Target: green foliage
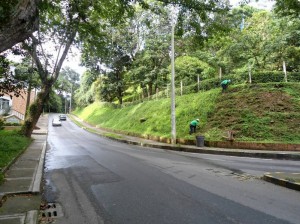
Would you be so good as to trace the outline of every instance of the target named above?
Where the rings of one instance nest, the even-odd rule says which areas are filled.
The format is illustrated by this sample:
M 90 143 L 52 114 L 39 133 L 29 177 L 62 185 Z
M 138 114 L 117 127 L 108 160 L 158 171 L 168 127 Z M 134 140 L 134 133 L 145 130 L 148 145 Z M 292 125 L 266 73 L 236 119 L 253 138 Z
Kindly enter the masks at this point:
M 79 89 L 78 88 L 75 92 L 75 99 L 77 106 L 82 107 L 84 107 L 94 102 L 95 98 L 94 85 L 92 84 L 96 81 L 98 74 L 93 72 L 87 71 L 86 71 L 81 78 L 81 83 Z
M 0 27 L 4 25 L 8 22 L 10 17 L 11 17 L 13 9 L 15 8 L 19 1 L 17 0 L 3 0 L 1 1 L 0 10 Z
M 293 15 L 291 16 L 298 17 L 299 19 L 300 11 L 300 2 L 297 0 L 276 0 L 275 8 L 275 12 L 282 16 Z
M 146 45 L 144 50 L 135 56 L 135 59 L 132 66 L 127 74 L 128 81 L 131 82 L 135 89 L 141 88 L 144 96 L 146 96 L 154 94 L 157 88 L 159 89 L 165 86 L 167 82 L 168 78 L 169 71 L 167 68 L 170 62 L 168 55 L 169 42 L 169 38 L 163 37 L 157 34 L 152 37 L 147 39 Z
M 2 130 L 4 131 L 0 131 L 0 140 L 1 138 L 0 145 L 0 169 L 1 169 L 8 165 L 12 160 L 14 158 L 26 148 L 27 148 L 30 143 L 31 143 L 31 139 L 25 137 L 21 135 L 19 131 L 14 131 Z
M 15 79 L 19 81 L 23 82 L 24 86 L 32 88 L 39 88 L 41 85 L 41 83 L 37 70 L 33 65 L 32 59 L 28 57 L 27 57 L 23 59 L 21 63 L 16 63 L 14 64 L 15 68 Z
M 0 116 L 0 130 L 3 130 L 4 122 L 4 121 Z
M 176 97 L 176 116 L 177 138 L 194 139 L 194 136 L 188 135 L 189 122 L 193 119 L 200 117 L 200 128 L 197 134 L 205 135 L 207 140 L 222 140 L 228 130 L 234 130 L 236 141 L 273 142 L 299 143 L 300 132 L 298 126 L 300 119 L 300 89 L 299 83 L 265 83 L 267 84 L 241 85 L 231 85 L 226 93 L 222 93 L 220 88 L 194 94 L 190 94 Z M 142 134 L 148 134 L 156 136 L 170 137 L 171 128 L 170 109 L 170 99 L 159 99 L 124 107 L 116 107 L 112 104 L 104 103 L 94 103 L 83 109 L 75 111 L 75 114 L 81 118 L 95 125 L 108 128 Z M 145 121 L 141 122 L 142 117 Z
M 32 103 L 29 107 L 29 112 L 27 112 L 31 115 L 32 114 L 36 114 L 38 110 L 38 104 L 36 101 Z
M 49 100 L 45 103 L 44 108 L 47 112 L 48 111 L 59 113 L 62 113 L 64 111 L 62 106 L 63 102 L 62 104 L 62 98 L 57 95 L 54 91 L 51 91 L 49 95 Z
M 299 73 L 300 47 L 299 34 L 300 22 L 299 18 L 291 17 L 279 18 L 273 13 L 247 6 L 236 7 L 227 14 L 226 4 L 222 5 L 214 1 L 202 3 L 191 1 L 178 1 L 178 5 L 185 5 L 187 9 L 180 8 L 178 22 L 176 26 L 175 45 L 176 87 L 182 79 L 184 87 L 183 94 L 191 94 L 216 88 L 220 90 L 220 76 L 224 79 L 232 79 L 232 85 L 241 84 L 245 87 L 249 81 L 249 70 L 251 71 L 253 84 L 275 82 L 280 85 L 283 80 L 282 63 L 286 62 L 288 82 L 299 82 Z M 86 106 L 96 100 L 102 100 L 114 102 L 118 99 L 129 105 L 132 101 L 163 98 L 170 95 L 166 87 L 169 83 L 170 71 L 169 67 L 170 63 L 169 53 L 170 49 L 170 26 L 167 9 L 159 4 L 151 2 L 145 10 L 136 6 L 136 16 L 126 20 L 117 26 L 110 24 L 94 27 L 92 31 L 84 34 L 84 62 L 95 76 L 89 84 L 83 79 L 81 88 L 75 95 L 80 106 Z M 197 13 L 194 9 L 205 3 L 222 10 L 214 13 L 213 17 L 208 15 L 209 10 L 204 12 L 201 8 Z M 102 64 L 111 69 L 100 77 Z M 130 63 L 122 63 L 122 56 L 130 56 Z M 181 88 L 176 88 L 176 95 L 181 94 Z M 200 74 L 200 85 L 196 84 L 198 74 Z M 209 22 L 202 25 L 200 21 Z M 94 36 L 95 31 L 98 35 Z M 160 92 L 156 93 L 157 88 Z
M 5 94 L 7 94 L 11 96 L 12 97 L 13 95 L 17 97 L 19 97 L 23 88 L 23 83 L 18 80 L 14 77 L 10 71 L 10 64 L 8 60 L 4 55 L 0 55 L 0 96 L 2 96 Z
M 211 78 L 215 73 L 214 69 L 206 63 L 202 61 L 195 57 L 186 56 L 182 56 L 177 58 L 176 57 L 175 64 L 176 80 L 181 80 L 186 84 L 191 84 L 196 82 L 197 80 L 197 75 L 199 75 L 201 79 L 201 80 L 209 78 Z
M 21 126 L 21 124 L 19 123 L 15 123 L 5 122 L 4 125 L 7 126 Z M 1 120 L 0 122 L 1 123 Z M 1 124 L 0 125 L 1 127 Z M 1 128 L 0 127 L 0 129 L 1 129 Z
M 125 130 L 136 133 L 149 134 L 167 137 L 170 137 L 170 99 L 161 99 L 163 100 L 145 102 L 141 104 L 119 108 L 114 108 L 114 106 L 107 106 L 107 104 L 99 103 L 95 103 L 90 105 L 83 110 L 74 111 L 75 113 L 92 124 L 98 125 L 119 130 Z M 190 120 L 196 117 L 200 117 L 201 122 L 206 122 L 206 116 L 213 107 L 213 100 L 218 94 L 219 90 L 213 90 L 210 92 L 192 95 L 196 98 L 193 98 L 189 95 L 183 96 L 177 98 L 176 106 L 178 109 L 175 115 L 178 117 L 177 124 L 179 137 L 189 137 L 188 132 L 188 125 Z M 147 118 L 145 122 L 141 123 L 139 118 Z

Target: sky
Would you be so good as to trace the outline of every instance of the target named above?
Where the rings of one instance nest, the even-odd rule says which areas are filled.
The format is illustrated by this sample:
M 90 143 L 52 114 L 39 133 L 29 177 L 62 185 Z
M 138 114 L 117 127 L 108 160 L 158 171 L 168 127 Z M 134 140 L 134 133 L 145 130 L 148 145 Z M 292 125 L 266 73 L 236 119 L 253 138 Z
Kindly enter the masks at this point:
M 250 0 L 248 4 L 249 5 L 260 9 L 271 10 L 273 6 L 275 3 L 275 1 L 273 0 Z M 237 6 L 239 5 L 238 3 L 242 0 L 230 0 L 230 2 L 233 6 Z
M 64 67 L 69 67 L 75 71 L 79 74 L 82 75 L 86 70 L 86 68 L 81 66 L 80 65 L 80 51 L 76 48 L 73 47 L 72 50 L 72 55 L 68 55 L 68 58 L 64 61 L 63 66 Z

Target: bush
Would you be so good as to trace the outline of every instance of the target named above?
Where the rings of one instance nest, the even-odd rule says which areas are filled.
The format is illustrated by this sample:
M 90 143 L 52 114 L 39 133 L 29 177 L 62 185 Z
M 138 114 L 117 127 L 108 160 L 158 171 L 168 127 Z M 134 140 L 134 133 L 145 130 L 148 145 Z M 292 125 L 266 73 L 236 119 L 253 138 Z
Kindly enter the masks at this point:
M 4 127 L 4 121 L 1 117 L 0 119 L 0 130 L 3 130 L 4 129 L 3 125 Z
M 253 71 L 252 77 L 252 83 L 263 83 L 284 82 L 284 73 L 281 71 L 265 71 L 257 72 Z M 125 104 L 123 105 L 131 105 L 131 101 L 136 103 L 145 101 L 153 99 L 158 99 L 163 98 L 170 97 L 170 88 L 167 94 L 167 90 L 159 91 L 157 95 L 153 95 L 144 99 L 141 99 L 136 95 L 127 96 L 123 101 Z M 227 79 L 233 80 L 231 84 L 241 84 L 249 82 L 249 76 L 248 72 L 238 70 L 236 73 L 222 77 L 222 80 Z M 218 77 L 216 78 L 205 79 L 200 82 L 199 90 L 207 91 L 216 88 L 221 88 L 220 85 L 221 81 Z M 183 86 L 183 94 L 189 94 L 198 92 L 198 85 L 196 81 L 194 84 L 188 85 Z M 288 72 L 288 82 L 300 82 L 300 73 L 292 72 Z M 181 88 L 177 87 L 175 91 L 175 95 L 181 95 Z
M 300 82 L 300 73 L 298 72 L 288 72 L 287 75 L 288 82 Z
M 5 125 L 3 126 L 21 126 L 21 124 L 19 123 L 12 123 L 8 122 L 3 124 Z
M 281 71 L 263 71 L 259 72 L 254 72 L 252 75 L 252 82 L 255 83 L 259 83 L 278 82 L 284 82 L 284 73 Z M 288 82 L 299 82 L 300 80 L 300 74 L 298 73 L 293 72 L 288 72 L 287 75 Z M 242 79 L 246 81 L 250 80 L 249 79 L 249 77 L 248 73 L 243 73 L 241 76 Z

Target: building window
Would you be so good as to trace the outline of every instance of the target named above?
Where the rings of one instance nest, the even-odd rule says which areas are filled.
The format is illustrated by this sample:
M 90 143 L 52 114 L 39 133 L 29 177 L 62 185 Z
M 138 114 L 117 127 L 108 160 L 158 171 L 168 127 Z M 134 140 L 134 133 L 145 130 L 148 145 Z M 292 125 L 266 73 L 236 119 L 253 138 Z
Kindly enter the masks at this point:
M 1 115 L 8 113 L 9 111 L 10 106 L 9 105 L 10 101 L 6 99 L 2 98 L 0 98 L 0 115 L 3 114 Z

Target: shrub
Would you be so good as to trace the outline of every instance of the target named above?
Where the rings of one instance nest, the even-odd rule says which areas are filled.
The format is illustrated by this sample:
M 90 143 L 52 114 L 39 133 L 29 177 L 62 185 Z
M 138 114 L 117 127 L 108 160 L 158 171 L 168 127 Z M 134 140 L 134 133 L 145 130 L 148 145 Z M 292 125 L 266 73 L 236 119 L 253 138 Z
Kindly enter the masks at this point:
M 252 75 L 252 82 L 255 83 L 259 83 L 278 82 L 284 82 L 284 73 L 281 71 L 263 71 L 259 72 L 254 72 Z M 288 82 L 299 82 L 300 80 L 300 74 L 298 73 L 292 72 L 294 73 L 288 72 L 287 75 Z M 249 80 L 249 78 L 248 73 L 243 73 L 240 77 L 244 80 Z
M 3 130 L 4 129 L 3 125 L 4 127 L 4 121 L 1 117 L 0 119 L 0 130 Z
M 20 123 L 16 123 L 6 122 L 5 121 L 4 126 L 21 126 L 21 124 Z
M 252 83 L 256 84 L 257 83 L 272 83 L 276 82 L 283 83 L 284 81 L 284 73 L 281 71 L 263 71 L 259 72 L 253 71 L 252 77 Z M 131 105 L 131 101 L 137 103 L 153 99 L 156 99 L 170 97 L 170 89 L 166 90 L 159 91 L 157 95 L 156 94 L 146 98 L 142 99 L 136 95 L 127 96 L 124 100 L 125 105 Z M 241 84 L 249 82 L 249 75 L 247 71 L 242 70 L 238 70 L 233 74 L 222 76 L 222 80 L 227 79 L 232 80 L 232 84 Z M 217 77 L 215 78 L 205 79 L 200 81 L 199 90 L 207 91 L 215 88 L 219 88 L 221 80 Z M 185 85 L 184 83 L 183 90 L 183 94 L 189 94 L 198 92 L 198 86 L 197 82 L 190 85 Z M 288 82 L 300 82 L 300 73 L 292 72 L 288 72 Z M 182 88 L 178 87 L 174 90 L 176 95 L 181 95 L 181 89 Z

